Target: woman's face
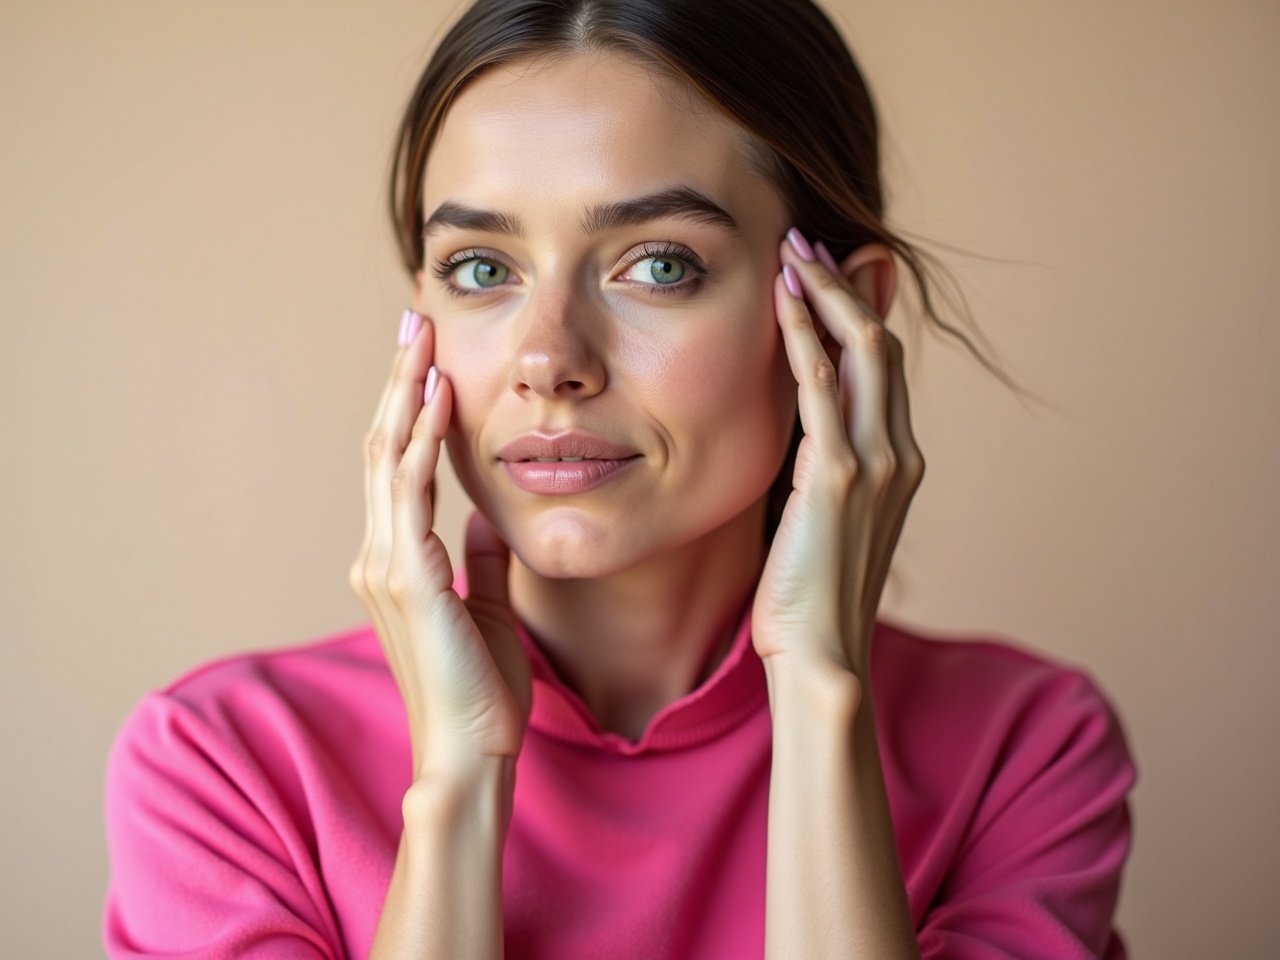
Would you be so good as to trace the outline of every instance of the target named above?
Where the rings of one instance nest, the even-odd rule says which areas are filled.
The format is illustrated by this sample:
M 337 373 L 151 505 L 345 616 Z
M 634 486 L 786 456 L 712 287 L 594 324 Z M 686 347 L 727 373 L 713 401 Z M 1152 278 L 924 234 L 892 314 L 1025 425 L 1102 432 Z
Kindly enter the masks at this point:
M 429 228 L 414 307 L 434 323 L 436 365 L 451 382 L 456 397 L 446 447 L 461 484 L 527 567 L 547 577 L 599 577 L 634 567 L 735 523 L 763 522 L 758 506 L 783 461 L 796 411 L 796 390 L 775 316 L 772 284 L 780 266 L 778 247 L 788 227 L 782 197 L 751 167 L 741 130 L 675 82 L 616 55 L 597 53 L 491 70 L 466 88 L 450 108 L 427 163 L 423 205 Z M 528 432 L 553 434 L 576 429 L 598 434 L 640 455 L 602 485 L 570 495 L 529 492 L 515 483 L 498 451 Z M 595 208 L 674 190 L 695 191 L 729 215 L 737 228 L 704 211 L 643 206 L 626 217 L 598 215 Z M 455 216 L 461 207 L 487 212 L 483 219 Z

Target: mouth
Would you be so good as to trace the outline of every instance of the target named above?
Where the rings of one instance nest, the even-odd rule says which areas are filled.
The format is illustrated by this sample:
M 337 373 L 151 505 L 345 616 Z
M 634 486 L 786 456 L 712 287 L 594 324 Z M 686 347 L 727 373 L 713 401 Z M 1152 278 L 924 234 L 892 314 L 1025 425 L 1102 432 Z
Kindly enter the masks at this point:
M 577 457 L 555 458 L 527 458 L 509 461 L 515 463 L 571 463 L 594 462 L 622 462 L 634 459 L 642 455 L 636 454 L 630 457 L 622 458 L 605 458 Z
M 529 493 L 541 495 L 566 495 L 586 493 L 628 473 L 630 462 L 640 459 L 642 455 L 637 454 L 623 459 L 570 458 L 512 460 L 503 462 L 506 473 L 516 486 Z
M 528 433 L 508 443 L 496 453 L 498 458 L 510 463 L 551 462 L 579 463 L 592 461 L 609 462 L 633 459 L 639 454 L 632 445 L 581 429 L 572 429 L 556 434 L 537 432 Z

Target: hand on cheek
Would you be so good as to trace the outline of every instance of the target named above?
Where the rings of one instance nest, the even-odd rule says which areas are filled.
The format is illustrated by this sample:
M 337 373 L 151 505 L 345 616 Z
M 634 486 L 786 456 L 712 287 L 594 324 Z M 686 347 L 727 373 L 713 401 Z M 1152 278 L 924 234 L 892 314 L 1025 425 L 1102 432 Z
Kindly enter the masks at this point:
M 797 453 L 792 490 L 770 547 L 753 608 L 753 643 L 767 666 L 798 662 L 855 678 L 860 689 L 868 676 L 872 630 L 887 572 L 909 505 L 923 477 L 924 460 L 910 427 L 901 344 L 841 274 L 833 274 L 795 230 L 783 252 L 783 274 L 775 283 L 776 311 L 797 389 L 803 435 Z

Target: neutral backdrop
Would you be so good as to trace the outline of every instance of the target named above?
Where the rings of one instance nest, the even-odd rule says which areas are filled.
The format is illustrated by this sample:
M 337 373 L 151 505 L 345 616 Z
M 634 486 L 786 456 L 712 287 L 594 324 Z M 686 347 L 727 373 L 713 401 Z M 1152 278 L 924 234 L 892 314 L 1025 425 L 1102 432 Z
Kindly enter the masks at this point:
M 1119 708 L 1141 773 L 1134 795 L 1135 840 L 1118 919 L 1137 958 L 1275 957 L 1280 777 L 1276 763 L 1280 540 L 1280 310 L 1276 291 L 1280 220 L 1280 6 L 1272 0 L 1078 0 L 1074 3 L 845 1 L 832 4 L 881 107 L 892 220 L 949 263 L 1006 369 L 1062 409 L 1026 407 L 948 338 L 907 336 L 914 430 L 930 465 L 899 544 L 896 574 L 881 610 L 925 629 L 1003 637 L 1089 670 Z M 101 956 L 100 914 L 109 871 L 102 821 L 103 763 L 119 723 L 143 694 L 214 656 L 301 643 L 366 621 L 345 577 L 364 531 L 361 441 L 388 371 L 410 282 L 397 265 L 384 208 L 384 178 L 398 114 L 452 4 L 433 2 L 5 2 L 0 17 L 0 191 L 0 397 L 4 409 L 0 507 L 0 702 L 4 811 L 0 827 L 0 955 L 55 958 Z M 455 558 L 467 505 L 447 472 L 441 528 Z M 904 300 L 889 321 L 900 332 L 911 330 Z

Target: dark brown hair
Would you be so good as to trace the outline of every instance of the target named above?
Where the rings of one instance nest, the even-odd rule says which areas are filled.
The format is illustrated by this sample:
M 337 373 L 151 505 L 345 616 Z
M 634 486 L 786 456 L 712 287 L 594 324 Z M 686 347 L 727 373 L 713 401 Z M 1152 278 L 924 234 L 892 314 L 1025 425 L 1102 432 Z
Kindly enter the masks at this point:
M 944 275 L 940 262 L 886 226 L 877 115 L 867 86 L 844 39 L 823 11 L 810 0 L 478 0 L 466 9 L 438 44 L 415 88 L 401 121 L 391 165 L 390 210 L 403 263 L 413 275 L 424 266 L 422 191 L 426 159 L 450 104 L 461 89 L 488 68 L 508 62 L 598 50 L 618 51 L 684 82 L 749 132 L 756 164 L 775 185 L 787 205 L 791 223 L 812 240 L 822 240 L 838 261 L 865 243 L 883 242 L 908 266 L 918 288 L 925 314 L 937 327 L 962 341 L 985 368 L 1018 394 L 1027 393 L 974 348 L 968 337 L 939 318 L 931 297 L 930 262 Z M 770 543 L 791 490 L 795 456 L 802 433 L 798 415 L 787 457 L 769 492 L 764 541 Z M 988 344 L 966 313 L 965 322 Z

